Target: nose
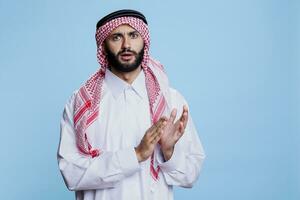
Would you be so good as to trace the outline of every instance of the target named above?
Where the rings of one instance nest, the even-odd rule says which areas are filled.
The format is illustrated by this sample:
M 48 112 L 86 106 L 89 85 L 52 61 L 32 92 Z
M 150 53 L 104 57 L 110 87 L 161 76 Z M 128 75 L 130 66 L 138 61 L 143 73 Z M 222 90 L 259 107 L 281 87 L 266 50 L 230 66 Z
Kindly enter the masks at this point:
M 128 37 L 124 37 L 123 43 L 122 47 L 123 45 L 123 48 L 127 49 L 130 48 L 130 38 Z

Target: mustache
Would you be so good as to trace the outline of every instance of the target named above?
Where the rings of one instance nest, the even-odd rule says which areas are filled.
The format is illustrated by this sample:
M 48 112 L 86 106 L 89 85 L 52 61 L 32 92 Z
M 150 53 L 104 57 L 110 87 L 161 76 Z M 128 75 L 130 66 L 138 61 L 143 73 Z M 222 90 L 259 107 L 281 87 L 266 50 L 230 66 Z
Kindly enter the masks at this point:
M 126 48 L 122 49 L 121 51 L 119 51 L 117 55 L 119 55 L 123 53 L 131 53 L 135 55 L 139 54 L 138 53 L 134 51 L 129 49 L 130 48 Z

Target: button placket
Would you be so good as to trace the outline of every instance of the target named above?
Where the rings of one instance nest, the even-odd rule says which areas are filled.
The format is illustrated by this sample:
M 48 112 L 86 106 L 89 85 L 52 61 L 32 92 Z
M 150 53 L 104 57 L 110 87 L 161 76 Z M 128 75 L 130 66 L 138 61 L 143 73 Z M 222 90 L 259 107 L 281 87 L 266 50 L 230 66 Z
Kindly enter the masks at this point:
M 129 86 L 124 90 L 125 104 L 125 113 L 124 124 L 127 131 L 126 130 L 126 135 L 127 145 L 131 146 L 132 145 L 136 145 L 137 141 L 136 140 L 137 129 L 136 118 L 134 108 L 135 110 L 136 103 L 134 97 L 134 92 L 130 86 Z

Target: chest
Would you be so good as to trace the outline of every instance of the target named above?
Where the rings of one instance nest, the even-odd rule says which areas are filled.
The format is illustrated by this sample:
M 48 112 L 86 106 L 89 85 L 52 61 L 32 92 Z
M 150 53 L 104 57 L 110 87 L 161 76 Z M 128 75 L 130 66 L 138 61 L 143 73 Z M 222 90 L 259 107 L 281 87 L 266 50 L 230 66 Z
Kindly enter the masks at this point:
M 100 105 L 99 112 L 99 116 L 95 122 L 90 129 L 89 137 L 89 141 L 92 141 L 92 145 L 106 151 L 115 151 L 119 149 L 129 147 L 133 147 L 137 146 L 140 142 L 146 131 L 151 125 L 149 102 L 148 98 L 142 98 L 136 94 L 134 90 L 128 90 L 123 92 L 116 98 L 110 94 L 104 95 Z

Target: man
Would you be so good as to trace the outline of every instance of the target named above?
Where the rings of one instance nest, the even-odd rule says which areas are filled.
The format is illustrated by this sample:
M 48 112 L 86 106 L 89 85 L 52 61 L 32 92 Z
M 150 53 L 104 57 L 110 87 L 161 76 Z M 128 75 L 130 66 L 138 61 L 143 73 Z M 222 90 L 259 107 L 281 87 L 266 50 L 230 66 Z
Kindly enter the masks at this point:
M 58 153 L 59 168 L 69 190 L 75 191 L 77 200 L 106 200 L 110 199 L 121 200 L 173 200 L 173 186 L 191 187 L 197 179 L 205 156 L 202 146 L 189 113 L 186 101 L 177 91 L 169 86 L 167 77 L 161 64 L 149 57 L 150 38 L 146 18 L 139 12 L 132 10 L 119 10 L 104 17 L 97 24 L 96 36 L 97 46 L 97 57 L 101 67 L 81 88 L 74 93 L 66 104 L 61 122 L 61 135 Z

